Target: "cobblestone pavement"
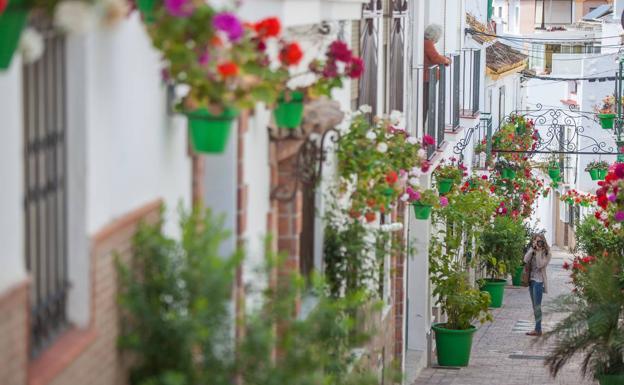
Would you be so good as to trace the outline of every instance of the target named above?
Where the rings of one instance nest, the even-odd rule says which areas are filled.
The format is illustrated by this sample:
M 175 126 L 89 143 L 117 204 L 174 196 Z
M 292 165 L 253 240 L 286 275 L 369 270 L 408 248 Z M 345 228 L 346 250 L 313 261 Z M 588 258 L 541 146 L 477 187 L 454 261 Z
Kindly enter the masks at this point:
M 543 364 L 543 357 L 549 349 L 549 345 L 533 343 L 536 337 L 525 336 L 525 332 L 533 329 L 534 324 L 529 294 L 526 288 L 507 287 L 505 291 L 504 304 L 502 308 L 493 310 L 494 322 L 482 325 L 474 336 L 470 365 L 466 368 L 456 369 L 429 368 L 424 370 L 412 385 L 556 385 L 588 385 L 596 383 L 583 379 L 580 374 L 578 363 L 574 362 L 565 367 L 556 379 L 552 378 Z M 570 254 L 553 249 L 553 259 L 549 267 L 549 293 L 544 296 L 543 304 L 569 290 L 567 283 L 569 279 L 566 271 L 562 269 L 563 261 L 571 258 Z M 547 330 L 563 315 L 559 314 L 544 314 L 543 329 Z M 435 364 L 435 354 L 433 359 Z

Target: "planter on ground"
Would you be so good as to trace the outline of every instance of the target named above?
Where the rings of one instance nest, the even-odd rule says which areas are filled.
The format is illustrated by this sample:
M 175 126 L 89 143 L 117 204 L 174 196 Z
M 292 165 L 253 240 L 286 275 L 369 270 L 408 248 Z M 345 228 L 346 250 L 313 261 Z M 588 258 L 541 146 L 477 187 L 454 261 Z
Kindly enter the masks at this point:
M 418 203 L 413 203 L 412 205 L 416 219 L 424 220 L 429 219 L 432 208 L 433 207 L 429 205 L 425 205 Z
M 444 194 L 449 193 L 454 183 L 452 179 L 440 179 L 438 182 L 438 190 L 440 194 Z
M 23 0 L 9 0 L 6 10 L 0 16 L 0 69 L 8 69 L 11 63 L 15 52 L 18 46 L 21 34 L 26 22 L 28 12 Z
M 435 333 L 436 348 L 438 365 L 443 366 L 461 367 L 468 366 L 470 357 L 473 336 L 476 329 L 473 325 L 470 329 L 463 330 L 445 329 L 443 324 L 439 323 L 433 325 L 432 328 Z
M 507 281 L 503 279 L 485 279 L 483 284 L 480 289 L 489 293 L 490 295 L 490 307 L 495 308 L 499 308 L 502 306 L 504 293 L 504 289 Z
M 238 115 L 238 111 L 233 108 L 227 108 L 219 115 L 213 115 L 205 109 L 200 109 L 187 113 L 189 131 L 193 147 L 196 152 L 203 153 L 220 153 L 224 152 L 230 133 L 233 120 Z
M 604 129 L 612 129 L 614 124 L 614 120 L 616 115 L 612 113 L 608 113 L 606 114 L 598 114 L 598 117 L 600 121 L 601 127 Z
M 615 375 L 599 375 L 597 378 L 599 382 L 600 385 L 620 385 L 624 384 L 624 374 L 619 374 Z
M 300 126 L 303 118 L 303 111 L 304 107 L 303 103 L 304 95 L 301 91 L 290 92 L 290 98 L 287 102 L 283 94 L 278 101 L 277 106 L 274 111 L 274 117 L 278 128 L 295 129 Z
M 522 273 L 524 269 L 524 266 L 520 265 L 515 270 L 512 275 L 512 282 L 513 286 L 522 286 Z

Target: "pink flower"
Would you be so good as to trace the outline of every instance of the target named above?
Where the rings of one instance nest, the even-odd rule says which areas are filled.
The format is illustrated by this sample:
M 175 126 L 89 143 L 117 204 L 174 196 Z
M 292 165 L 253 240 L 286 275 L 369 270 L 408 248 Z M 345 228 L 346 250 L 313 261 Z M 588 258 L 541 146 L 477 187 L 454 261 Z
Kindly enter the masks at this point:
M 421 165 L 421 170 L 422 172 L 426 172 L 430 169 L 431 165 L 429 161 L 423 161 Z
M 349 77 L 352 78 L 360 78 L 362 75 L 364 71 L 364 63 L 362 59 L 358 57 L 353 57 L 349 63 L 346 70 Z
M 435 140 L 432 136 L 428 135 L 424 135 L 423 138 L 423 145 L 426 146 L 434 145 L 435 144 Z
M 217 30 L 225 32 L 227 34 L 230 41 L 237 41 L 243 36 L 244 32 L 243 26 L 236 16 L 232 13 L 228 12 L 223 12 L 215 15 L 213 19 L 213 27 Z
M 182 17 L 182 18 L 190 16 L 194 10 L 194 6 L 190 0 L 165 0 L 165 5 L 167 12 L 173 16 L 178 17 Z
M 614 171 L 615 175 L 619 178 L 617 179 L 624 179 L 624 163 L 618 163 L 615 166 Z
M 328 50 L 328 56 L 336 60 L 341 62 L 348 63 L 352 61 L 352 52 L 346 43 L 337 39 L 336 41 L 332 42 Z
M 608 200 L 611 202 L 615 202 L 617 200 L 617 196 L 615 194 L 611 194 L 608 196 Z
M 624 220 L 624 211 L 619 211 L 615 213 L 614 218 L 617 222 L 623 222 Z
M 449 203 L 448 198 L 447 198 L 443 196 L 441 198 L 440 196 L 440 201 L 439 201 L 441 206 L 444 207 L 448 206 Z
M 488 176 L 486 175 L 482 175 L 481 178 L 483 180 L 487 180 L 488 178 Z

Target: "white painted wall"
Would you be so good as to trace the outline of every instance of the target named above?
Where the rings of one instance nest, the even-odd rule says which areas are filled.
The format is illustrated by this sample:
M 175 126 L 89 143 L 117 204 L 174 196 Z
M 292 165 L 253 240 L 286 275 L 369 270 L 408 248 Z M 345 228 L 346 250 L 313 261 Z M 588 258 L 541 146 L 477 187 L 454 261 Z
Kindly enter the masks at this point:
M 522 101 L 519 84 L 520 74 L 514 74 L 506 76 L 493 81 L 490 77 L 486 76 L 486 86 L 484 98 L 483 110 L 487 112 L 491 112 L 494 132 L 499 127 L 501 120 L 513 112 L 522 108 Z
M 20 58 L 14 58 L 11 68 L 5 72 L 0 72 L 0 115 L 2 119 L 0 126 L 0 185 L 0 267 L 0 296 L 5 291 L 24 280 L 26 276 L 24 249 L 23 187 L 23 147 L 21 79 L 22 79 L 21 62 Z

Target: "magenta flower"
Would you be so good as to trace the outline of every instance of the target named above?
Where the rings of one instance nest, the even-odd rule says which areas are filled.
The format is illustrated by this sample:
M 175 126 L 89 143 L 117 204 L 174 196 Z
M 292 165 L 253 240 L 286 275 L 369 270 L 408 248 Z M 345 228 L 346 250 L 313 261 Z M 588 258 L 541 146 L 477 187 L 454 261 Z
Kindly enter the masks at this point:
M 209 63 L 211 58 L 209 53 L 206 51 L 200 55 L 198 59 L 198 63 L 202 66 L 206 67 Z
M 243 26 L 237 17 L 233 13 L 227 12 L 221 12 L 223 13 L 216 14 L 213 19 L 213 27 L 218 30 L 226 33 L 230 41 L 237 41 L 243 36 L 244 32 Z
M 323 77 L 328 78 L 334 78 L 338 76 L 338 69 L 336 64 L 335 61 L 329 60 L 326 64 L 323 70 L 322 75 Z
M 435 144 L 435 140 L 432 136 L 428 135 L 424 135 L 423 140 L 423 145 L 426 146 L 434 145 Z
M 165 5 L 167 12 L 173 16 L 178 17 L 182 17 L 182 18 L 190 16 L 193 12 L 194 8 L 191 0 L 165 0 Z
M 444 207 L 448 206 L 449 202 L 447 197 L 441 196 L 439 201 L 441 206 Z
M 624 179 L 624 163 L 617 163 L 615 166 L 614 172 L 618 179 Z
M 358 57 L 353 57 L 349 63 L 347 67 L 347 73 L 350 78 L 360 78 L 362 75 L 364 71 L 364 63 L 362 59 Z
M 611 202 L 615 202 L 617 200 L 617 196 L 615 194 L 611 194 L 608 196 L 608 200 Z
M 410 200 L 413 201 L 417 201 L 421 199 L 421 195 L 419 191 L 415 190 L 410 187 L 409 186 L 406 190 L 406 192 L 408 195 Z
M 339 40 L 335 40 L 337 41 L 332 42 L 328 50 L 328 55 L 338 61 L 342 62 L 347 63 L 351 62 L 352 57 L 352 53 L 348 46 L 345 42 Z
M 617 222 L 623 222 L 624 220 L 624 211 L 619 211 L 615 213 L 614 218 Z

